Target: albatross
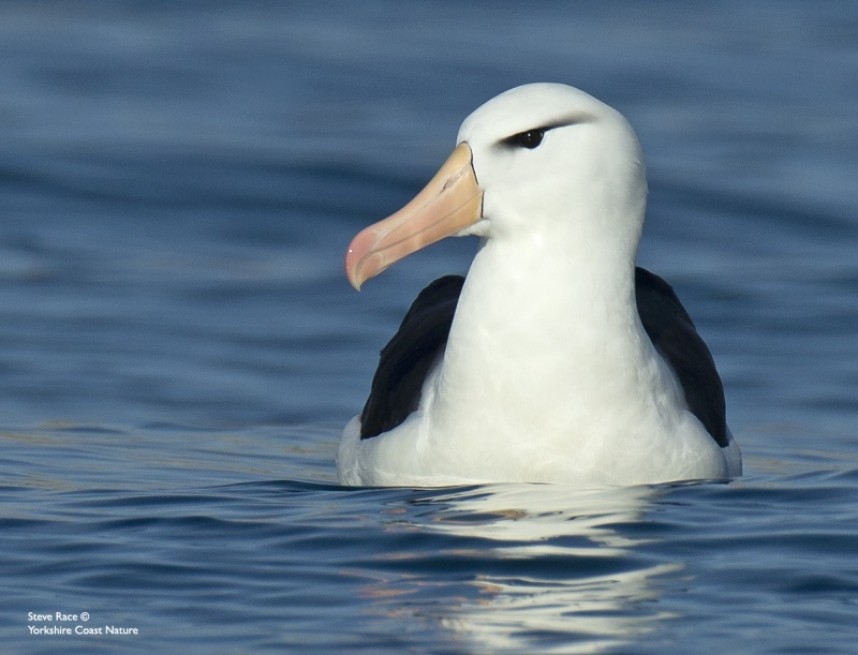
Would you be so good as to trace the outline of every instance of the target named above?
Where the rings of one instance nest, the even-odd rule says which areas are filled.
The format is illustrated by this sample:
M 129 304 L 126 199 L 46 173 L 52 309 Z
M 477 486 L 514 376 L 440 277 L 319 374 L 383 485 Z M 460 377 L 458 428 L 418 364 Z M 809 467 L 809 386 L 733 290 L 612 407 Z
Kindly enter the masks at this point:
M 365 407 L 344 429 L 337 457 L 338 478 L 343 485 L 428 487 L 491 482 L 545 482 L 587 486 L 648 484 L 684 480 L 722 480 L 741 475 L 741 453 L 727 426 L 724 393 L 712 356 L 671 287 L 662 278 L 634 264 L 644 219 L 647 189 L 643 151 L 631 126 L 619 112 L 582 91 L 566 85 L 541 83 L 516 87 L 484 103 L 462 122 L 455 149 L 426 187 L 405 207 L 354 236 L 345 255 L 345 275 L 356 289 L 400 259 L 447 236 L 477 236 L 482 240 L 466 277 L 448 275 L 432 282 L 418 295 L 380 357 Z

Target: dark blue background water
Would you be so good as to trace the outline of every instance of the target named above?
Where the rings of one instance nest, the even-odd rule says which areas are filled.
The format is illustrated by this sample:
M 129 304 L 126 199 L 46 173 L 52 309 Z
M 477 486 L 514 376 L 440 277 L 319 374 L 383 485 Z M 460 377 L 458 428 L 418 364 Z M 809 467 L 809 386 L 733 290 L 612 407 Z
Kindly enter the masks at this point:
M 3 653 L 594 653 L 853 653 L 858 635 L 858 120 L 858 4 L 845 2 L 459 3 L 93 2 L 8 0 L 0 5 L 0 570 L 0 631 Z M 341 254 L 353 233 L 407 201 L 449 152 L 461 119 L 481 102 L 513 85 L 556 80 L 579 86 L 622 110 L 637 128 L 650 162 L 650 210 L 639 261 L 671 279 L 715 353 L 727 391 L 730 423 L 744 450 L 746 476 L 735 483 L 572 493 L 551 487 L 501 486 L 434 491 L 339 489 L 332 462 L 342 424 L 362 405 L 378 352 L 416 291 L 438 274 L 465 270 L 475 244 L 462 240 L 436 245 L 353 293 L 341 275 Z M 31 635 L 28 626 L 137 627 L 137 635 Z M 28 613 L 90 614 L 60 624 L 29 618 Z

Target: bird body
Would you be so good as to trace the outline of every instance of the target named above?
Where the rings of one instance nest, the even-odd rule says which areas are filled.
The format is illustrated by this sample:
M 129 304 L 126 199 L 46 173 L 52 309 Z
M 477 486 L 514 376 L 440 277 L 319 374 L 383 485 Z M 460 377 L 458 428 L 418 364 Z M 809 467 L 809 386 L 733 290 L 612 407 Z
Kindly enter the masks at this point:
M 417 300 L 383 355 L 365 411 L 346 426 L 338 454 L 338 472 L 342 484 L 427 486 L 496 481 L 560 482 L 585 486 L 728 478 L 741 473 L 741 458 L 724 420 L 723 391 L 712 358 L 675 295 L 660 278 L 633 265 L 646 206 L 646 180 L 642 152 L 632 129 L 618 112 L 581 91 L 563 85 L 541 84 L 518 87 L 489 101 L 464 121 L 453 156 L 412 204 L 355 237 L 346 259 L 347 274 L 356 286 L 404 256 L 447 235 L 476 235 L 483 239 L 465 280 L 430 286 Z

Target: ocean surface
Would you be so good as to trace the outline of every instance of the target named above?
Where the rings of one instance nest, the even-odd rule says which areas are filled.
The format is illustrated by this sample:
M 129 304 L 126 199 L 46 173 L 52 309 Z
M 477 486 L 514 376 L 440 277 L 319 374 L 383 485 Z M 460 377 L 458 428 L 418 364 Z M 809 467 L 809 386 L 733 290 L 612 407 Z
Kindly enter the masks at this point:
M 606 653 L 855 654 L 858 646 L 858 3 L 820 0 L 604 2 L 221 2 L 4 0 L 0 7 L 0 649 L 5 654 L 379 654 Z M 636 127 L 648 158 L 651 204 L 638 261 L 671 281 L 711 347 L 726 385 L 729 423 L 744 452 L 745 476 L 729 484 L 684 484 L 578 491 L 548 485 L 496 485 L 428 490 L 338 488 L 333 461 L 342 425 L 362 407 L 379 351 L 419 288 L 442 273 L 465 272 L 476 243 L 462 239 L 434 245 L 353 292 L 342 275 L 342 253 L 354 232 L 398 208 L 422 186 L 453 146 L 459 123 L 476 106 L 509 87 L 536 80 L 577 85 L 621 110 Z

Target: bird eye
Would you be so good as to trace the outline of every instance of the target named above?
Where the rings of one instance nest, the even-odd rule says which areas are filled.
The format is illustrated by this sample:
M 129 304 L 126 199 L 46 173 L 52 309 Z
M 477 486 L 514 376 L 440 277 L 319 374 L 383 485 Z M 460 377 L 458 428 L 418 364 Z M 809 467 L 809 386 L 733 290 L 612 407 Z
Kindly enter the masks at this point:
M 545 128 L 538 128 L 519 133 L 509 137 L 508 142 L 513 145 L 531 150 L 537 148 L 542 142 L 546 131 Z

